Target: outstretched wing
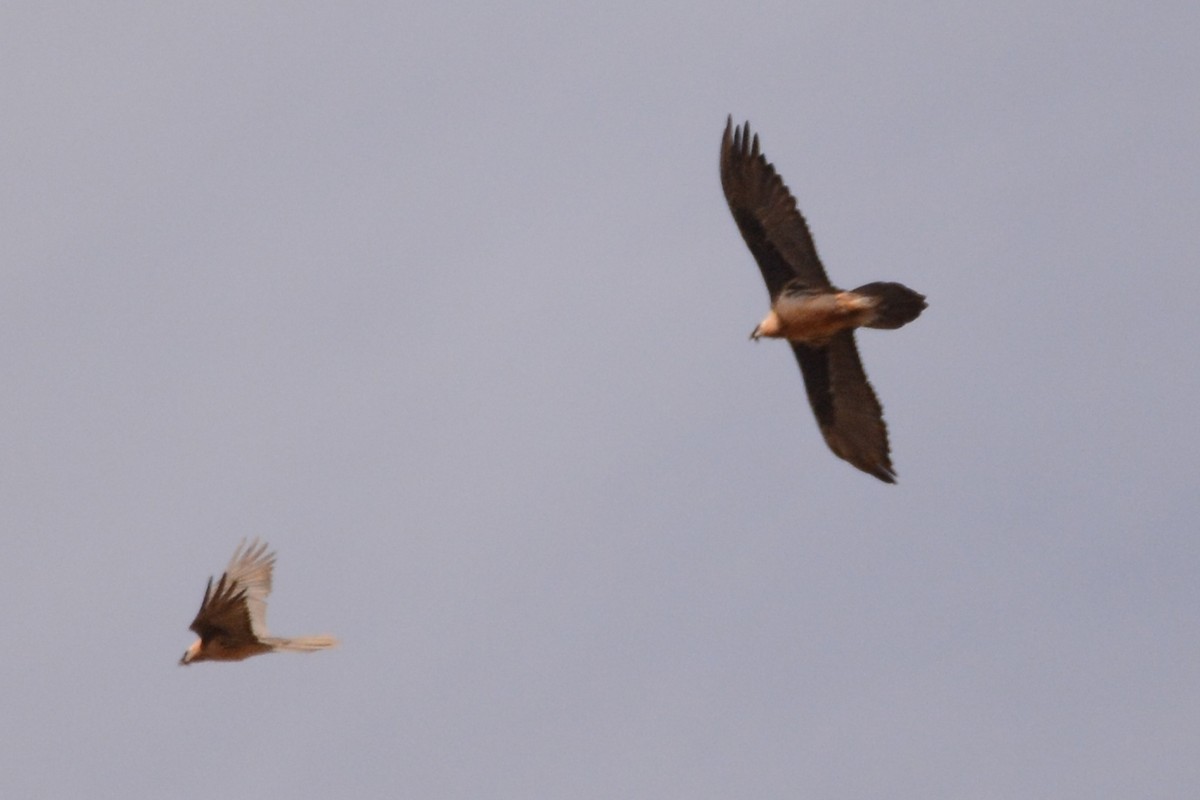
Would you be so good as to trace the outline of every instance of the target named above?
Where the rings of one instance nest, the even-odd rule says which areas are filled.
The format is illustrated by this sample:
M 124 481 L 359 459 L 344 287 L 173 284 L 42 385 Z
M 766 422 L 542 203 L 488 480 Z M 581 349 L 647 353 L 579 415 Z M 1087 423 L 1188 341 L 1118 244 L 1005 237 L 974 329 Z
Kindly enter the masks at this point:
M 838 332 L 824 347 L 791 342 L 802 372 L 809 401 L 823 436 L 833 453 L 863 471 L 887 483 L 895 483 L 895 473 L 890 460 L 888 439 L 880 402 L 868 381 L 859 356 L 852 330 Z
M 808 226 L 796 206 L 796 201 L 772 166 L 760 152 L 757 133 L 752 138 L 748 122 L 739 128 L 734 128 L 729 117 L 721 148 L 720 169 L 723 190 L 734 218 L 747 245 L 758 263 L 772 300 L 776 298 L 786 283 L 797 278 L 814 288 L 830 287 L 830 283 L 818 257 Z
M 190 628 L 206 642 L 219 637 L 229 646 L 255 642 L 269 635 L 265 623 L 265 600 L 271 589 L 271 578 L 275 555 L 266 553 L 267 545 L 256 540 L 248 545 L 244 542 L 236 550 L 226 570 L 214 588 L 211 578 L 201 607 Z

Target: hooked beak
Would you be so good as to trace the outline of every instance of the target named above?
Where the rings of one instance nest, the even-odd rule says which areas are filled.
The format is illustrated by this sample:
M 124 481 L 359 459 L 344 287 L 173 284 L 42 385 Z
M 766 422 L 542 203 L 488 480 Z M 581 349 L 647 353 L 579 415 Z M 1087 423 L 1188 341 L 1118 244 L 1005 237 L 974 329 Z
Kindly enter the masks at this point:
M 178 663 L 182 666 L 190 665 L 195 658 L 198 649 L 197 644 L 194 644 L 186 650 Z

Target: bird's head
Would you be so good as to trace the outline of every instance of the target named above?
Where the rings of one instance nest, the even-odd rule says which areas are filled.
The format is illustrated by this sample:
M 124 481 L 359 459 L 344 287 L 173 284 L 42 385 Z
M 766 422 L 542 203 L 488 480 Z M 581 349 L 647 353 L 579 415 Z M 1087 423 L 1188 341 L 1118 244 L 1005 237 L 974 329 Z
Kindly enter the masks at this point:
M 187 665 L 196 659 L 200 651 L 201 641 L 198 639 L 191 645 L 185 651 L 179 662 L 180 665 Z
M 750 338 L 756 341 L 762 337 L 780 337 L 781 327 L 778 315 L 773 308 L 767 315 L 756 327 L 751 333 Z

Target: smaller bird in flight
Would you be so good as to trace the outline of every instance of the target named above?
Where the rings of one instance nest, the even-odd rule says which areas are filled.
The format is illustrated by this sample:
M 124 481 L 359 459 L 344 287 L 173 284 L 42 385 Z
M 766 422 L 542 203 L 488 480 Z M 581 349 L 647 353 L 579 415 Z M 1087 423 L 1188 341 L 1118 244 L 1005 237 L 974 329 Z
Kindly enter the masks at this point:
M 826 442 L 834 454 L 885 483 L 896 482 L 881 405 L 867 379 L 854 341 L 856 327 L 895 329 L 913 321 L 926 307 L 926 297 L 901 284 L 890 282 L 869 283 L 851 291 L 837 289 L 830 282 L 819 259 L 807 225 L 786 185 L 760 151 L 757 133 L 752 137 L 748 123 L 736 129 L 729 117 L 723 138 L 720 159 L 721 184 L 733 217 L 764 278 L 771 301 L 770 311 L 750 336 L 788 339 L 799 363 L 810 404 Z
M 265 625 L 266 597 L 270 593 L 275 554 L 267 552 L 267 544 L 256 539 L 248 545 L 243 541 L 235 551 L 225 572 L 215 586 L 210 576 L 201 607 L 190 627 L 200 638 L 187 648 L 180 662 L 182 666 L 198 661 L 239 661 L 252 656 L 275 651 L 309 652 L 334 647 L 338 640 L 328 635 L 291 638 L 271 637 Z

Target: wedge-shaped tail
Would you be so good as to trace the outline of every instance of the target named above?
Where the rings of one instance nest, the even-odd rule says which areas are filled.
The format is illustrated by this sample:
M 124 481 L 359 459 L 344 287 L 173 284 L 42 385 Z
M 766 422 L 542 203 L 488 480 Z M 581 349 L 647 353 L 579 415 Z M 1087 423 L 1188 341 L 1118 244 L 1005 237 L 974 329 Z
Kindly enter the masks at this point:
M 927 306 L 925 296 L 899 283 L 893 282 L 874 282 L 858 287 L 852 291 L 856 294 L 876 298 L 878 302 L 873 319 L 866 323 L 866 327 L 882 329 L 897 329 L 916 319 Z
M 269 645 L 273 650 L 299 652 L 310 652 L 334 647 L 339 643 L 335 637 L 327 635 L 310 636 L 289 638 L 271 637 L 263 639 L 264 643 Z

